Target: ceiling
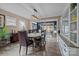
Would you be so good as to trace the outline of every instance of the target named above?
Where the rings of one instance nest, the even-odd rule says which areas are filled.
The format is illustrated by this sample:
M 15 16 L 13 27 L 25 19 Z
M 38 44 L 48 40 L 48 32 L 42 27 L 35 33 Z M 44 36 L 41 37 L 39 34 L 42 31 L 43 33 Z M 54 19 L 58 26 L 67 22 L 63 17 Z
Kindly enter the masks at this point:
M 0 2 L 0 8 L 5 10 L 16 14 L 23 17 L 27 18 L 31 20 L 32 19 L 32 15 L 36 15 L 36 16 L 40 18 L 38 19 L 42 18 L 49 17 L 57 16 L 61 16 L 63 12 L 63 11 L 68 4 L 66 3 L 3 3 L 1 4 Z M 37 11 L 36 13 L 33 9 L 36 9 Z

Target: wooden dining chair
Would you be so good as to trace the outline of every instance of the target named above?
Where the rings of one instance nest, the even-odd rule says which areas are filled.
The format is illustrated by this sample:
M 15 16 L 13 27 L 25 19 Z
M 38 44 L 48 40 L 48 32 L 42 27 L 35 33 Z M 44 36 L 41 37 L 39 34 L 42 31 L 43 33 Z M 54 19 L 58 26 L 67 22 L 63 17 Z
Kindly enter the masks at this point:
M 18 31 L 18 35 L 20 47 L 19 50 L 19 55 L 21 55 L 20 52 L 21 52 L 21 48 L 22 46 L 26 47 L 26 54 L 27 56 L 28 46 L 29 46 L 33 44 L 33 41 L 31 39 L 30 41 L 27 35 L 27 32 L 25 31 Z
M 41 30 L 41 34 L 42 44 L 45 45 L 46 45 L 46 38 L 45 40 L 46 35 L 46 31 L 44 29 L 42 32 Z
M 34 47 L 40 47 L 41 45 L 41 43 L 42 41 L 40 36 L 33 39 L 35 39 L 36 46 Z

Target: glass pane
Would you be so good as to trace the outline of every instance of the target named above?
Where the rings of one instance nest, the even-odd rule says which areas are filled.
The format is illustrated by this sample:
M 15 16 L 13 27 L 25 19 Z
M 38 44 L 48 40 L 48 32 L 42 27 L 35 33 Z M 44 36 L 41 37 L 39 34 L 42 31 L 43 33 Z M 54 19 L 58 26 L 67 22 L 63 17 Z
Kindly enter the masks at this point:
M 70 40 L 75 41 L 73 42 L 77 43 L 77 33 L 70 33 Z

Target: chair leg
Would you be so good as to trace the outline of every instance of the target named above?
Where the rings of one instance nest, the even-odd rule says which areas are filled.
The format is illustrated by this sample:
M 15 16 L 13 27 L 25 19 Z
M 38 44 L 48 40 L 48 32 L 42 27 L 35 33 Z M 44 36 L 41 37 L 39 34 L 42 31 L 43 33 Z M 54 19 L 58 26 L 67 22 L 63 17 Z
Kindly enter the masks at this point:
M 26 47 L 26 54 L 27 56 L 28 48 L 28 47 Z
M 21 50 L 21 44 L 19 50 L 19 55 L 22 55 L 20 54 Z
M 44 40 L 44 45 L 46 45 L 46 40 Z

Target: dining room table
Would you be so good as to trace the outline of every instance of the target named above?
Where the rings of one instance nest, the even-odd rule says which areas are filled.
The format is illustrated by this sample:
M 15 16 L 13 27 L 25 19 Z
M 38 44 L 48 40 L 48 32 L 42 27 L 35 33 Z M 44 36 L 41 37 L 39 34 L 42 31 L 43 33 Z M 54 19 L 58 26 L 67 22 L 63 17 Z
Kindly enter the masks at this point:
M 41 33 L 28 33 L 28 37 L 31 38 L 32 41 L 33 39 L 34 47 L 36 46 L 35 38 L 40 37 L 41 37 Z

